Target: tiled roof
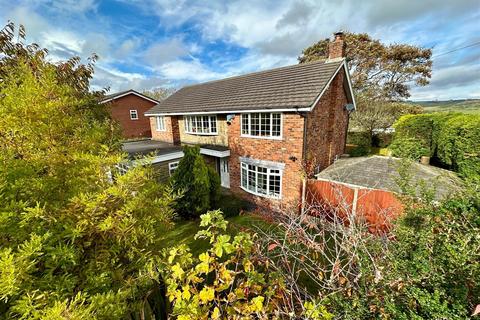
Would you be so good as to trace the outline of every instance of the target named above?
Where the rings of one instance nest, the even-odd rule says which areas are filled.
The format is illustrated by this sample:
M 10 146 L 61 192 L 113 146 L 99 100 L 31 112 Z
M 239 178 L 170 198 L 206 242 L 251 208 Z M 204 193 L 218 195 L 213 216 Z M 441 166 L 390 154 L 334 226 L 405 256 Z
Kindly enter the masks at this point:
M 122 91 L 107 95 L 104 96 L 101 101 L 102 103 L 110 101 L 115 99 L 129 94 L 133 94 L 145 99 L 149 100 L 153 102 L 158 102 L 157 100 L 147 96 L 135 90 L 131 89 L 129 90 Z
M 401 190 L 397 182 L 400 177 L 398 172 L 399 167 L 403 160 L 397 158 L 376 156 L 364 157 L 341 158 L 317 175 L 318 178 L 336 181 L 374 189 L 386 190 L 401 193 Z M 411 180 L 410 182 L 412 186 L 420 186 L 422 180 L 430 187 L 435 187 L 435 193 L 434 197 L 438 200 L 459 190 L 461 184 L 460 180 L 453 172 L 432 166 L 418 163 L 412 162 L 408 169 L 411 175 Z
M 222 112 L 246 110 L 292 109 L 310 107 L 335 74 L 342 64 L 343 60 L 331 62 L 322 61 L 300 64 L 223 79 L 185 87 L 175 93 L 149 110 L 145 115 L 166 114 L 172 114 L 212 112 Z

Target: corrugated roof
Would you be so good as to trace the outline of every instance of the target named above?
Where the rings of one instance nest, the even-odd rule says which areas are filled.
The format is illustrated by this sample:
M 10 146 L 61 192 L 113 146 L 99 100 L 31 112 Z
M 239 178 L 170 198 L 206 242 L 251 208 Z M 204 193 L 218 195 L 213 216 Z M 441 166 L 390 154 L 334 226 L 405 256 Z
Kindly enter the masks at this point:
M 214 112 L 223 112 L 245 110 L 292 109 L 312 106 L 316 99 L 329 82 L 339 68 L 343 64 L 343 60 L 329 62 L 321 61 L 278 68 L 204 83 L 185 87 L 175 93 L 149 110 L 145 115 Z

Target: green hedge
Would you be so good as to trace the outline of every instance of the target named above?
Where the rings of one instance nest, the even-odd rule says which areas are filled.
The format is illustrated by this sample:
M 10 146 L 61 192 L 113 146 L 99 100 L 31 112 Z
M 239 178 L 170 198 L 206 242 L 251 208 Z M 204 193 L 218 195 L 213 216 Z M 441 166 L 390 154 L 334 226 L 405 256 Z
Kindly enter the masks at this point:
M 402 117 L 394 124 L 395 132 L 393 141 L 390 147 L 394 156 L 409 158 L 417 160 L 422 156 L 429 156 L 437 158 L 439 161 L 466 177 L 480 177 L 480 115 L 476 115 L 452 113 L 433 113 L 431 114 L 407 115 Z

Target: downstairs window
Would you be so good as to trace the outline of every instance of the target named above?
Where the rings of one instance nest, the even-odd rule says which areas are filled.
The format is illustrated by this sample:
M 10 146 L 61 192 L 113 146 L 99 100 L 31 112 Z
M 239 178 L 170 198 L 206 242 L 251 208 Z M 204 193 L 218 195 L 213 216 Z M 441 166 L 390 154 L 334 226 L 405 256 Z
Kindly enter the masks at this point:
M 280 199 L 281 195 L 281 189 L 282 171 L 279 169 L 275 169 L 241 162 L 241 187 L 248 192 L 256 195 Z

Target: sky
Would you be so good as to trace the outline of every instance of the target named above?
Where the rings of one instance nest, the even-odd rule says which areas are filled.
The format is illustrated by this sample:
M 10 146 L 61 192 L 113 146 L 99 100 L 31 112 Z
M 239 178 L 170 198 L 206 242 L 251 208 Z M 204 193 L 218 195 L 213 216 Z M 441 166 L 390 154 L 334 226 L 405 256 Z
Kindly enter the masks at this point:
M 149 90 L 159 87 L 175 87 L 288 65 L 295 64 L 303 49 L 319 40 L 330 37 L 335 31 L 366 32 L 385 43 L 404 43 L 433 49 L 433 69 L 431 83 L 425 87 L 411 87 L 411 100 L 437 100 L 471 98 L 480 98 L 480 0 L 369 0 L 365 1 L 351 0 L 287 0 L 194 1 L 190 0 L 122 0 L 118 1 L 76 0 L 0 0 L 0 26 L 10 21 L 26 26 L 28 42 L 35 42 L 48 49 L 52 60 L 64 60 L 76 54 L 86 60 L 92 53 L 99 54 L 91 89 L 110 88 L 110 92 L 128 89 Z

